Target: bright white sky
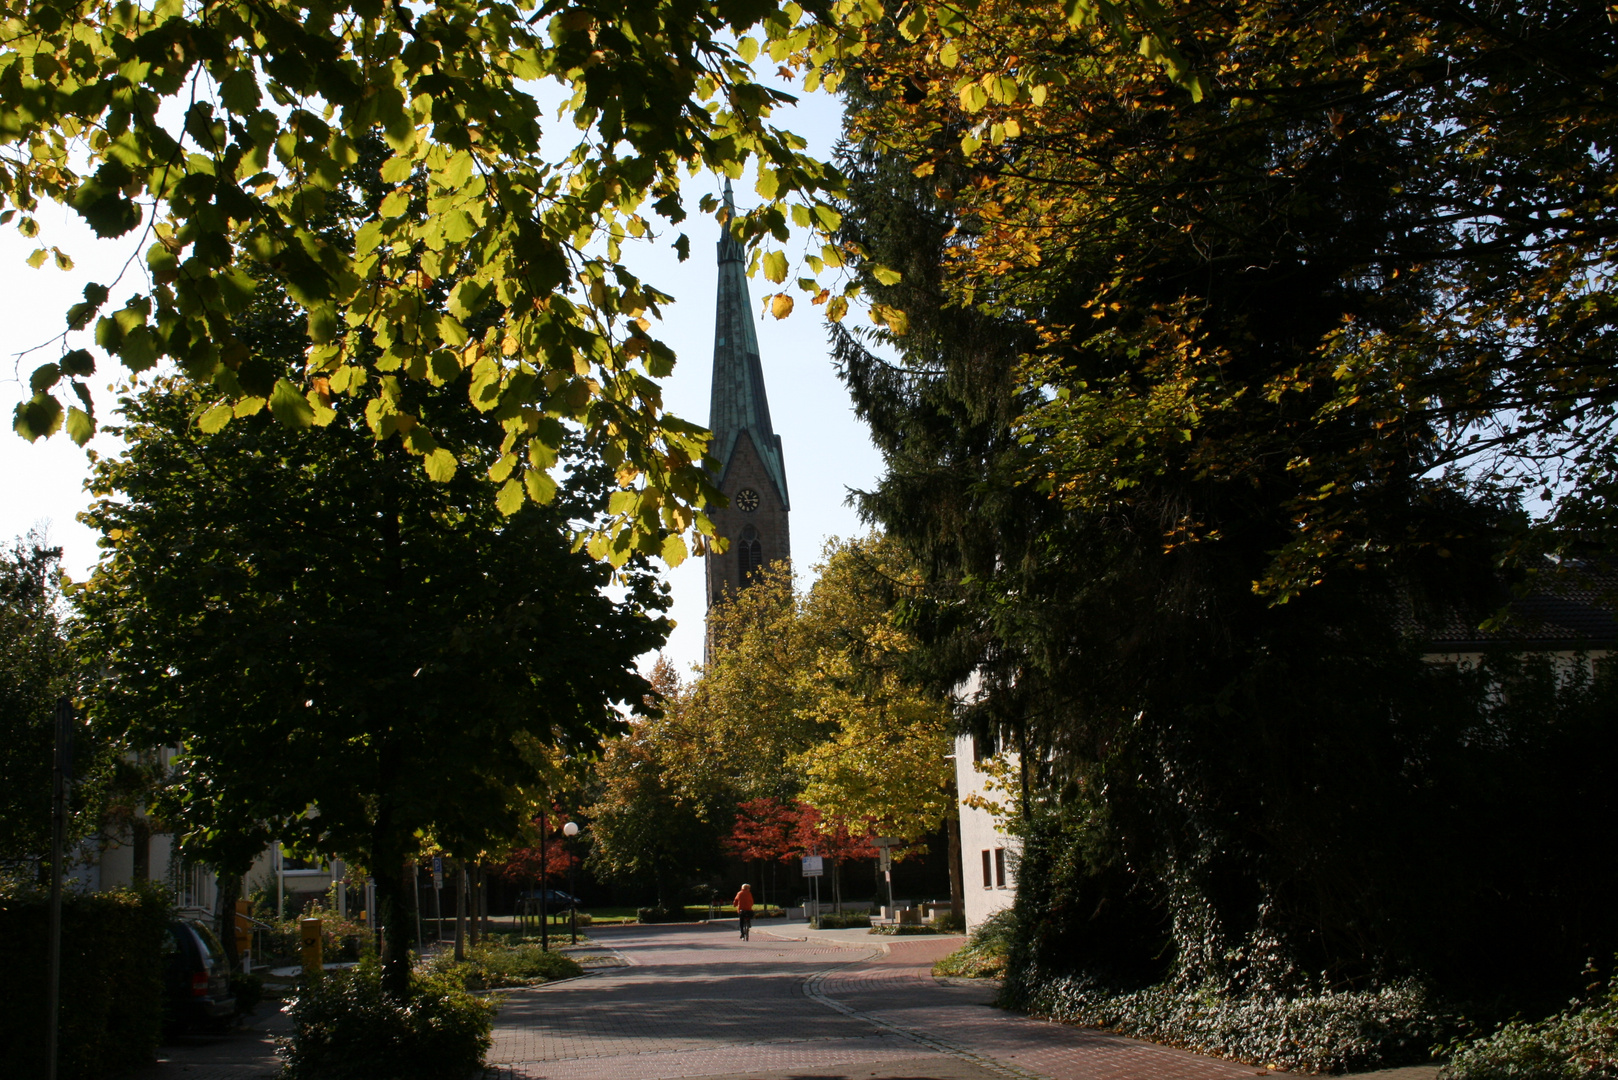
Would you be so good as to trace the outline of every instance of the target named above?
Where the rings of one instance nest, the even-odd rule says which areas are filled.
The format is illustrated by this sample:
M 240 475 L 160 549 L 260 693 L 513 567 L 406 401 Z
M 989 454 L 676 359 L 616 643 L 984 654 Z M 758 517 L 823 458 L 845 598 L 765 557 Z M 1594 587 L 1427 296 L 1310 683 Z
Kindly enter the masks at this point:
M 135 240 L 98 241 L 68 212 L 46 206 L 38 216 L 44 231 L 38 240 L 25 240 L 10 229 L 0 230 L 0 286 L 8 315 L 0 329 L 0 416 L 0 544 L 37 526 L 65 550 L 65 567 L 73 577 L 84 577 L 97 558 L 94 534 L 75 519 L 89 500 L 82 488 L 87 469 L 86 453 L 61 435 L 29 445 L 10 430 L 13 407 L 27 395 L 27 373 L 61 351 L 54 345 L 19 359 L 17 354 L 48 342 L 64 328 L 64 314 L 88 281 L 110 282 L 136 251 Z M 880 472 L 880 459 L 831 366 L 820 309 L 803 303 L 787 321 L 758 318 L 758 332 L 775 428 L 783 439 L 792 503 L 792 547 L 800 574 L 809 574 L 826 539 L 860 532 L 855 512 L 844 504 L 848 489 L 869 487 Z M 717 226 L 695 214 L 695 203 L 702 194 L 719 190 L 713 176 L 688 180 L 692 258 L 680 265 L 667 245 L 673 238 L 626 253 L 626 259 L 644 279 L 677 296 L 658 333 L 679 352 L 680 362 L 665 388 L 667 405 L 677 416 L 707 422 L 715 302 Z M 684 674 L 701 659 L 705 585 L 701 560 L 691 560 L 669 574 L 678 625 L 666 652 Z M 821 92 L 805 96 L 799 107 L 777 111 L 775 122 L 806 137 L 815 156 L 828 157 L 839 132 L 840 107 L 835 98 Z M 30 269 L 23 260 L 41 243 L 61 247 L 76 263 L 74 270 Z M 95 378 L 98 410 L 104 419 L 113 399 L 107 388 L 115 373 L 104 366 Z M 133 276 L 111 291 L 113 307 L 144 286 Z M 117 453 L 117 443 L 100 435 L 90 446 L 101 453 Z M 744 207 L 752 196 L 751 181 L 738 185 L 737 199 Z M 755 315 L 767 282 L 754 281 Z

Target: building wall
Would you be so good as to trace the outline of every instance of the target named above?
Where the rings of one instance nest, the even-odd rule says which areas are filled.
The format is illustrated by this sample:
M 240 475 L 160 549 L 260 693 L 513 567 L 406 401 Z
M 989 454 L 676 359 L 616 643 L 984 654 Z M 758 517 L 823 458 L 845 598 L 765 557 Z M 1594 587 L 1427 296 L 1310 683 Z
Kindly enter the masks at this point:
M 960 817 L 962 871 L 967 929 L 971 930 L 991 915 L 1012 905 L 1016 891 L 1016 865 L 1021 843 L 1001 829 L 990 812 L 967 804 L 971 796 L 994 797 L 986 788 L 988 777 L 976 767 L 974 739 L 970 736 L 959 736 L 954 747 L 958 796 L 962 801 Z M 985 852 L 987 856 L 988 874 L 985 882 Z
M 710 605 L 721 601 L 726 592 L 738 592 L 742 584 L 739 537 L 749 525 L 758 533 L 763 566 L 790 558 L 790 535 L 787 509 L 748 432 L 744 431 L 737 438 L 735 451 L 721 478 L 719 487 L 731 501 L 729 506 L 709 512 L 717 533 L 730 542 L 727 552 L 706 557 L 707 582 Z M 742 511 L 737 504 L 737 494 L 748 488 L 759 495 L 759 507 L 753 512 Z

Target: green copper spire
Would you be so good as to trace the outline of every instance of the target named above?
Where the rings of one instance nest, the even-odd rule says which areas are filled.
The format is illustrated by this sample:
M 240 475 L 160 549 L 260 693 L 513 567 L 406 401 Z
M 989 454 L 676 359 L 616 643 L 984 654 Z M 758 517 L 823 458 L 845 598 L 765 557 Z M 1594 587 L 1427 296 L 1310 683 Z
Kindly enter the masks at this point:
M 762 460 L 784 509 L 789 507 L 781 441 L 772 428 L 746 276 L 746 255 L 742 244 L 731 234 L 727 225 L 718 245 L 718 286 L 710 422 L 715 437 L 709 453 L 722 464 L 718 482 L 723 487 L 725 471 L 730 467 L 740 435 L 746 431 Z M 731 184 L 727 178 L 724 189 L 724 203 L 728 212 L 735 212 Z

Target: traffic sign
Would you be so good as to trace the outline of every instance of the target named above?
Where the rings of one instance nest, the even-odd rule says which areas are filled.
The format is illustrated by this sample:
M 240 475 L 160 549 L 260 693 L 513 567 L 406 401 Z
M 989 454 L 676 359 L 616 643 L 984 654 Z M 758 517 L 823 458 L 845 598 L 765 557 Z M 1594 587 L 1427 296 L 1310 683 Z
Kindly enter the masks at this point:
M 892 837 L 875 837 L 872 842 L 876 847 L 885 849 L 897 846 L 903 846 L 904 842 L 902 838 Z
M 804 877 L 816 877 L 823 876 L 823 856 L 805 856 L 802 860 L 802 872 Z

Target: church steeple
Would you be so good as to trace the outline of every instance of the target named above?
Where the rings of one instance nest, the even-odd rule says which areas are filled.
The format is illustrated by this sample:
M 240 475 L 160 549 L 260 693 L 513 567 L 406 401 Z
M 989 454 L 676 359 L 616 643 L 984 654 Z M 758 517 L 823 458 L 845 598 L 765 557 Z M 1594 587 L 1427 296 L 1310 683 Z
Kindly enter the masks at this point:
M 747 433 L 764 464 L 784 510 L 789 506 L 783 451 L 779 437 L 773 432 L 747 282 L 745 250 L 727 227 L 735 208 L 729 178 L 724 185 L 724 205 L 727 211 L 727 225 L 718 244 L 718 286 L 710 422 L 714 437 L 710 452 L 721 464 L 720 483 L 723 488 L 741 433 Z
M 709 607 L 744 587 L 764 565 L 790 559 L 789 502 L 782 444 L 772 425 L 746 275 L 745 247 L 728 231 L 735 204 L 728 179 L 723 190 L 727 222 L 717 246 L 718 282 L 710 422 L 713 438 L 708 454 L 719 462 L 715 483 L 729 500 L 729 506 L 709 512 L 717 533 L 728 541 L 727 552 L 707 556 Z

